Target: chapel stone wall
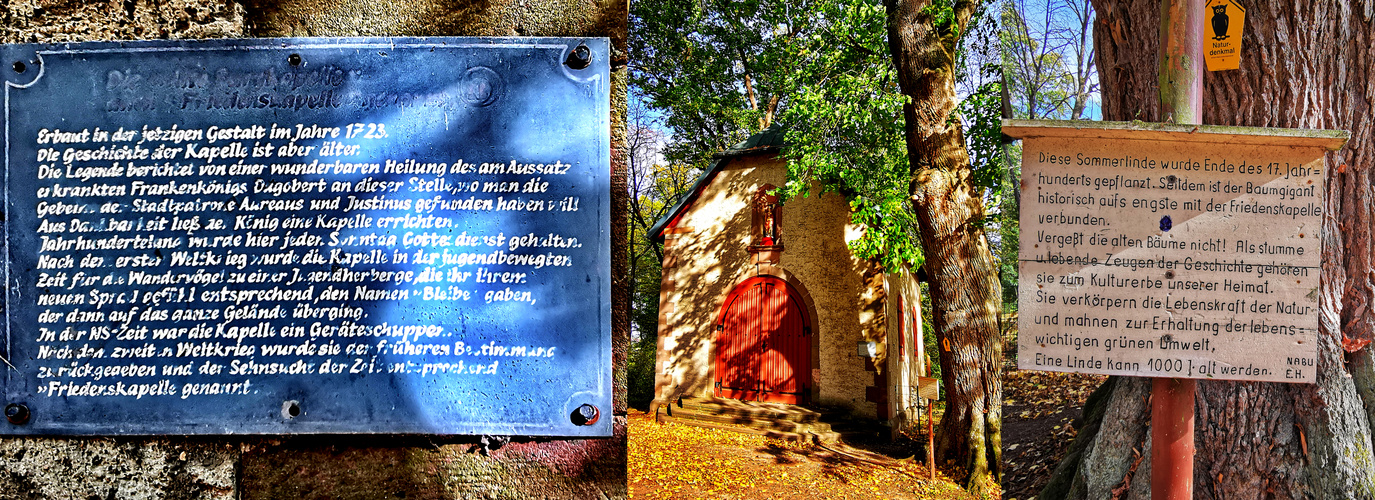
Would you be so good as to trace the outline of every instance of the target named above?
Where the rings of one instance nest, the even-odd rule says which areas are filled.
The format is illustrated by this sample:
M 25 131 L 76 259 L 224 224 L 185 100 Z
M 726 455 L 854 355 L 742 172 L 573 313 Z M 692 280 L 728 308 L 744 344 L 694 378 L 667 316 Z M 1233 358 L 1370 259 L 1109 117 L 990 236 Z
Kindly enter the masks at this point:
M 877 405 L 866 400 L 866 388 L 873 381 L 873 371 L 866 370 L 865 360 L 856 354 L 856 343 L 864 339 L 885 339 L 883 273 L 869 262 L 854 258 L 845 244 L 861 235 L 860 228 L 850 222 L 847 202 L 836 193 L 794 198 L 783 205 L 780 234 L 784 248 L 776 263 L 762 263 L 750 253 L 753 195 L 764 185 L 782 186 L 787 180 L 784 161 L 772 155 L 759 154 L 731 158 L 681 216 L 676 225 L 665 230 L 665 259 L 656 388 L 659 403 L 682 397 L 714 395 L 714 326 L 725 298 L 736 285 L 757 274 L 782 277 L 809 298 L 815 316 L 812 369 L 813 396 L 817 403 L 847 407 L 862 416 L 875 417 Z

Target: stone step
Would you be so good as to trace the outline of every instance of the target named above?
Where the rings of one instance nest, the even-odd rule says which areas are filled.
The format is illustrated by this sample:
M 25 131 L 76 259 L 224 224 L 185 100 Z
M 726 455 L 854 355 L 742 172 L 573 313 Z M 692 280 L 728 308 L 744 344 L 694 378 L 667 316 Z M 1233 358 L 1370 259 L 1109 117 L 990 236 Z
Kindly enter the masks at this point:
M 748 402 L 732 400 L 696 398 L 685 398 L 673 405 L 675 410 L 682 409 L 720 415 L 729 415 L 759 419 L 785 420 L 794 422 L 807 423 L 821 421 L 826 414 L 810 409 L 794 405 L 779 403 Z
M 873 422 L 851 419 L 846 411 L 802 407 L 792 404 L 734 400 L 708 397 L 704 398 L 684 398 L 658 408 L 656 419 L 661 422 L 671 421 L 703 427 L 737 431 L 795 441 L 830 443 L 849 438 L 867 439 L 883 435 L 883 430 L 874 427 Z
M 661 414 L 672 418 L 694 420 L 723 424 L 739 425 L 756 429 L 798 433 L 813 432 L 831 432 L 830 424 L 814 420 L 803 422 L 794 420 L 774 418 L 741 412 L 721 412 L 714 409 L 703 409 L 699 406 L 688 406 L 682 407 L 671 407 L 662 409 Z
M 853 418 L 844 413 L 834 412 L 822 418 L 830 425 L 830 431 L 837 433 L 842 440 L 849 441 L 861 441 L 886 440 L 891 431 L 886 427 L 879 425 L 874 420 L 859 418 Z
M 880 427 L 868 426 L 870 427 L 852 426 L 833 428 L 832 432 L 836 433 L 840 439 L 849 442 L 861 442 L 884 441 L 888 440 L 889 433 L 889 429 Z
M 793 442 L 801 442 L 819 444 L 829 444 L 837 442 L 841 439 L 841 435 L 834 432 L 793 432 L 768 429 L 762 429 L 733 424 L 715 422 L 693 418 L 686 418 L 679 416 L 668 416 L 661 411 L 656 417 L 656 421 L 660 423 L 667 423 L 674 422 L 697 427 L 722 430 L 732 432 L 762 436 L 774 439 Z M 686 415 L 681 413 L 675 413 L 675 415 Z

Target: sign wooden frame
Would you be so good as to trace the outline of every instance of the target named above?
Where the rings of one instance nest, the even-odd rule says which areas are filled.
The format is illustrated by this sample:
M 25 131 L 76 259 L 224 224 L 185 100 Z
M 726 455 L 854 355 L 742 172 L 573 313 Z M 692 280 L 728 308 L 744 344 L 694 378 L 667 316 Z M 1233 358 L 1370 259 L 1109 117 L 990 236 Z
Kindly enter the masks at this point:
M 1323 153 L 1343 146 L 1347 132 L 1109 122 L 1008 121 L 1004 121 L 1003 133 L 1023 140 L 1018 366 L 1022 369 L 1139 376 L 1294 382 L 1314 381 L 1323 201 Z

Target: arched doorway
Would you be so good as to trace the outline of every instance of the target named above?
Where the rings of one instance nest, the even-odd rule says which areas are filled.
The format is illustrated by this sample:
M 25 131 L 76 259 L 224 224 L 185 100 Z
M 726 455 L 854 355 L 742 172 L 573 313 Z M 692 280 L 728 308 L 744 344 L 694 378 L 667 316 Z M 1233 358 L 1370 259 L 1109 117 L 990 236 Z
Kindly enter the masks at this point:
M 717 321 L 715 383 L 717 395 L 725 398 L 798 404 L 807 402 L 810 372 L 810 326 L 800 294 L 780 278 L 769 276 L 758 276 L 744 281 L 728 295 Z

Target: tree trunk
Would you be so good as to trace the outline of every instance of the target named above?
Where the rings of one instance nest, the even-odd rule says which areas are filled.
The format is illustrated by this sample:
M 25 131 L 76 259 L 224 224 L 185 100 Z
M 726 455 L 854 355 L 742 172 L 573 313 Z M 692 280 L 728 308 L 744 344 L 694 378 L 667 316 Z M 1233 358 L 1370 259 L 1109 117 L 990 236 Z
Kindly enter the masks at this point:
M 1194 480 L 1196 498 L 1375 498 L 1375 475 L 1368 410 L 1360 394 L 1370 394 L 1375 374 L 1368 347 L 1375 321 L 1370 310 L 1375 272 L 1372 268 L 1372 157 L 1375 152 L 1375 122 L 1370 104 L 1375 100 L 1375 20 L 1375 2 L 1274 0 L 1247 3 L 1240 70 L 1204 73 L 1203 124 L 1269 127 L 1347 129 L 1353 134 L 1345 149 L 1327 155 L 1316 384 L 1199 381 L 1196 400 L 1196 450 Z M 1094 29 L 1105 120 L 1161 121 L 1157 84 L 1160 0 L 1093 0 L 1098 14 Z M 1133 453 L 1089 453 L 1076 469 L 1075 485 L 1101 484 L 1101 472 L 1128 470 Z M 1144 436 L 1136 431 L 1149 424 L 1146 413 L 1136 412 L 1133 417 L 1103 423 L 1102 432 L 1078 437 L 1106 445 L 1110 437 Z M 1149 491 L 1149 463 L 1141 463 L 1124 498 L 1137 498 Z M 1077 487 L 1075 498 L 1094 498 L 1088 487 Z M 1117 384 L 1117 391 L 1134 385 Z
M 983 200 L 971 180 L 971 166 L 958 120 L 951 119 L 957 104 L 955 90 L 955 46 L 979 2 L 955 1 L 954 19 L 949 26 L 938 26 L 939 9 L 921 0 L 886 0 L 889 43 L 903 93 L 912 98 L 903 109 L 911 174 L 911 196 L 916 209 L 926 270 L 930 279 L 934 327 L 936 331 L 947 401 L 937 446 L 938 460 L 953 459 L 969 473 L 965 488 L 979 497 L 987 481 L 1001 478 L 1001 342 L 998 329 L 1001 295 L 998 272 L 982 228 Z

